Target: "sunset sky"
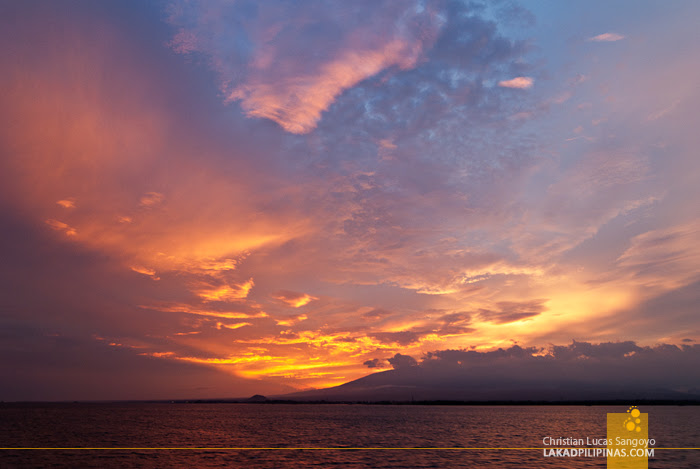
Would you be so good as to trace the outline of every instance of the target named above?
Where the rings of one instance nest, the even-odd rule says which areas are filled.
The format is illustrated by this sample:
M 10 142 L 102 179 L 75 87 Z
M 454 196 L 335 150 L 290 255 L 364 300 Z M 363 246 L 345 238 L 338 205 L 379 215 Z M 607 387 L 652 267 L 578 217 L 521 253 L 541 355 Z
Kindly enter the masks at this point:
M 0 10 L 0 400 L 225 397 L 271 394 L 337 385 L 393 366 L 388 360 L 398 353 L 420 359 L 428 353 L 461 349 L 486 351 L 518 345 L 549 354 L 555 345 L 633 341 L 639 346 L 694 345 L 700 338 L 700 42 L 700 2 L 511 1 L 253 1 L 165 0 L 161 1 L 1 1 Z

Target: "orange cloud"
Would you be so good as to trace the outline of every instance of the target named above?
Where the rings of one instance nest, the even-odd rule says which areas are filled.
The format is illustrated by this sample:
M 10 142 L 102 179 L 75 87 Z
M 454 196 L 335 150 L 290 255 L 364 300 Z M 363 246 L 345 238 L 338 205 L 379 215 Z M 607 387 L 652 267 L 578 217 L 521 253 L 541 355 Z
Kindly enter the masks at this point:
M 138 47 L 107 25 L 100 25 L 100 41 L 86 40 L 69 27 L 61 35 L 65 49 L 49 53 L 43 48 L 21 52 L 39 54 L 35 60 L 11 64 L 17 73 L 2 75 L 1 84 L 8 92 L 3 104 L 2 116 L 12 116 L 13 125 L 0 130 L 4 142 L 17 150 L 2 162 L 5 190 L 17 196 L 19 211 L 41 221 L 89 249 L 108 254 L 122 260 L 124 269 L 142 265 L 159 272 L 198 272 L 212 274 L 234 269 L 249 250 L 272 244 L 282 243 L 309 230 L 308 220 L 294 210 L 274 212 L 259 210 L 282 196 L 274 192 L 256 191 L 244 158 L 235 158 L 238 178 L 192 160 L 187 148 L 190 135 L 167 107 L 159 94 L 160 82 L 151 69 L 140 65 Z M 201 151 L 213 154 L 221 149 L 209 143 Z M 80 210 L 70 210 L 70 220 L 62 220 L 67 212 L 58 210 L 73 209 L 80 200 Z M 169 171 L 148 172 L 160 164 L 167 164 Z M 224 296 L 236 296 L 235 291 L 218 293 Z M 293 200 L 294 194 L 288 193 L 285 200 Z M 123 91 L 116 96 L 113 91 L 117 88 Z
M 58 200 L 56 203 L 61 206 L 65 208 L 75 208 L 75 199 L 71 198 L 66 199 Z
M 246 322 L 242 323 L 228 324 L 217 322 L 217 329 L 221 329 L 223 328 L 235 330 L 236 329 L 247 326 L 251 326 L 253 324 Z
M 239 262 L 237 259 L 225 258 L 220 260 L 214 259 L 204 259 L 200 260 L 196 266 L 192 267 L 198 270 L 210 273 L 214 272 L 227 271 L 235 270 Z
M 276 324 L 278 325 L 285 326 L 291 326 L 297 323 L 308 319 L 307 314 L 303 314 L 286 320 L 276 320 Z
M 63 231 L 66 235 L 73 236 L 77 235 L 77 231 L 72 227 L 67 224 L 54 219 L 49 219 L 44 222 L 55 230 L 58 231 Z
M 248 313 L 236 311 L 225 310 L 205 309 L 187 304 L 179 303 L 165 303 L 157 304 L 147 305 L 139 305 L 141 308 L 164 312 L 181 313 L 227 319 L 246 319 L 265 318 L 270 317 L 264 311 L 260 311 L 253 313 Z
M 160 280 L 160 278 L 156 276 L 156 271 L 142 266 L 130 266 L 131 270 L 133 271 L 144 275 L 149 276 L 155 280 Z
M 195 289 L 194 292 L 206 301 L 228 301 L 245 299 L 254 285 L 254 281 L 251 277 L 249 280 L 240 284 L 229 284 L 213 287 L 207 286 L 203 288 Z
M 335 333 L 327 334 L 317 331 L 305 331 L 298 334 L 285 334 L 263 338 L 259 340 L 241 339 L 236 344 L 243 347 L 238 350 L 229 350 L 228 354 L 220 355 L 215 352 L 206 356 L 196 356 L 174 353 L 164 357 L 219 367 L 223 370 L 242 377 L 255 378 L 274 378 L 283 380 L 296 387 L 305 386 L 321 387 L 337 384 L 339 380 L 345 380 L 357 378 L 366 374 L 366 369 L 361 363 L 371 358 L 369 355 L 385 349 L 388 356 L 392 352 L 377 340 L 366 337 L 351 338 L 347 333 Z M 256 344 L 251 347 L 243 344 Z
M 281 290 L 272 295 L 273 298 L 283 302 L 284 303 L 295 308 L 299 308 L 308 304 L 312 301 L 319 299 L 306 293 L 301 293 L 290 291 L 285 290 Z

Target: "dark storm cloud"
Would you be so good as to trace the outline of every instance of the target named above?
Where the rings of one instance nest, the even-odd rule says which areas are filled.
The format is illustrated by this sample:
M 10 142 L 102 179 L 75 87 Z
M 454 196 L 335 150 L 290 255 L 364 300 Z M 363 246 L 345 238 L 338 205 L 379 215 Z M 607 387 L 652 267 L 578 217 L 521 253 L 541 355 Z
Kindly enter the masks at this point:
M 552 346 L 548 349 L 514 346 L 508 348 L 485 352 L 470 350 L 447 350 L 428 353 L 420 363 L 421 368 L 434 371 L 437 376 L 447 377 L 456 372 L 467 374 L 474 380 L 510 379 L 514 382 L 521 380 L 541 380 L 545 382 L 580 382 L 589 385 L 637 388 L 641 391 L 649 391 L 659 388 L 674 390 L 691 389 L 700 394 L 700 378 L 695 370 L 700 358 L 700 346 L 659 344 L 654 346 L 640 346 L 631 341 L 594 344 L 587 342 L 574 341 L 568 346 Z
M 477 364 L 488 364 L 503 359 L 522 359 L 528 357 L 539 351 L 536 347 L 523 348 L 517 345 L 515 345 L 507 349 L 500 348 L 492 351 L 482 352 L 471 350 L 447 350 L 428 352 L 422 361 L 422 366 L 432 366 L 441 367 L 460 366 L 464 363 Z
M 415 358 L 408 355 L 398 353 L 392 357 L 387 360 L 392 366 L 396 370 L 403 370 L 409 368 L 415 367 L 418 363 Z
M 515 346 L 484 352 L 472 350 L 441 350 L 427 353 L 419 363 L 400 353 L 388 361 L 395 366 L 393 370 L 373 374 L 339 387 L 308 393 L 308 398 L 344 399 L 431 400 L 447 399 L 468 400 L 535 400 L 660 399 L 700 398 L 700 376 L 697 372 L 697 364 L 700 359 L 700 346 L 658 344 L 652 347 L 641 347 L 632 342 L 594 344 L 575 341 L 567 346 L 553 346 L 548 349 Z
M 363 365 L 367 366 L 369 368 L 374 368 L 381 367 L 385 363 L 383 359 L 373 358 L 375 359 L 368 360 L 363 363 Z

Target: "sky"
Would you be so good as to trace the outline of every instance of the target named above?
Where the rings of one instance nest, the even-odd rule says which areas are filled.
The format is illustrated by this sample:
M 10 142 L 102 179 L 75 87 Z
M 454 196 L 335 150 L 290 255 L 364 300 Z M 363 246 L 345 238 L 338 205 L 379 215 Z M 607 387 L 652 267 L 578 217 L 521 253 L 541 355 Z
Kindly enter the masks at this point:
M 699 2 L 509 1 L 227 1 L 167 0 L 159 1 L 0 2 L 0 374 L 0 400 L 146 399 L 235 397 L 329 387 L 397 366 L 399 356 L 425 365 L 451 353 L 525 350 L 532 356 L 552 356 L 578 344 L 625 344 L 623 358 L 647 350 L 697 351 L 700 334 L 700 173 L 698 119 L 700 88 Z

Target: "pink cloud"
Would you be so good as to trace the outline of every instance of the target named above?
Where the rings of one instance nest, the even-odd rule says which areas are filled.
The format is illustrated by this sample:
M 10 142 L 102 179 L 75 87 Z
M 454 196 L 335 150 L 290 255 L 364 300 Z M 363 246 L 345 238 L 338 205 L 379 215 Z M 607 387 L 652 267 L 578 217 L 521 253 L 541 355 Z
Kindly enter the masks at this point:
M 76 235 L 77 231 L 69 225 L 63 222 L 53 219 L 48 219 L 44 222 L 55 230 L 58 231 L 63 231 L 67 235 L 72 236 Z
M 344 51 L 338 58 L 322 65 L 319 71 L 306 75 L 279 76 L 269 73 L 253 78 L 248 82 L 233 89 L 226 99 L 227 102 L 240 100 L 243 109 L 249 117 L 261 117 L 270 119 L 278 123 L 282 128 L 291 133 L 304 134 L 314 130 L 323 113 L 343 91 L 389 67 L 395 65 L 407 70 L 415 65 L 417 57 L 416 51 L 421 49 L 420 45 L 408 43 L 402 40 L 394 40 L 375 49 L 359 51 L 351 50 Z
M 316 127 L 322 115 L 344 91 L 388 68 L 410 69 L 416 65 L 426 47 L 433 43 L 443 21 L 426 7 L 418 7 L 414 1 L 389 2 L 378 5 L 373 18 L 368 21 L 356 6 L 345 6 L 340 16 L 334 7 L 316 6 L 312 12 L 301 6 L 290 7 L 283 4 L 268 3 L 261 5 L 258 11 L 243 19 L 226 13 L 228 6 L 206 2 L 183 3 L 176 1 L 171 6 L 170 22 L 179 28 L 169 46 L 179 54 L 199 53 L 208 57 L 210 65 L 219 75 L 221 88 L 226 103 L 239 102 L 246 116 L 273 120 L 289 133 L 306 134 Z M 332 36 L 332 40 L 321 40 L 323 32 Z
M 58 200 L 56 203 L 60 206 L 67 209 L 71 208 L 75 208 L 75 199 L 73 198 L 70 198 L 66 199 Z
M 156 192 L 149 192 L 140 198 L 140 205 L 144 207 L 152 207 L 158 205 L 162 202 L 164 198 L 163 194 Z
M 625 38 L 625 36 L 619 34 L 613 33 L 605 33 L 589 38 L 588 41 L 597 42 L 613 42 L 621 40 Z
M 499 81 L 498 86 L 507 88 L 524 89 L 528 89 L 533 86 L 534 80 L 530 77 L 516 77 L 509 80 Z

